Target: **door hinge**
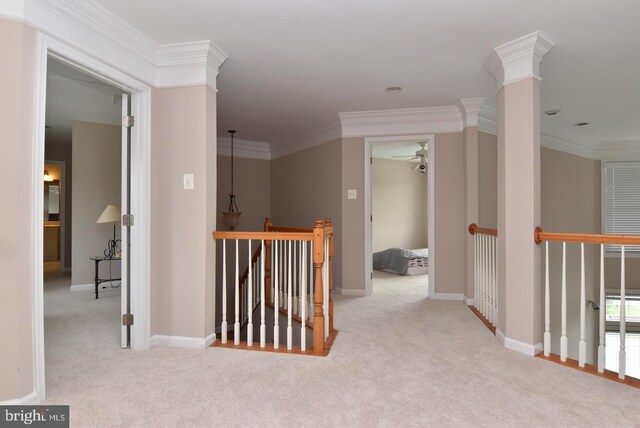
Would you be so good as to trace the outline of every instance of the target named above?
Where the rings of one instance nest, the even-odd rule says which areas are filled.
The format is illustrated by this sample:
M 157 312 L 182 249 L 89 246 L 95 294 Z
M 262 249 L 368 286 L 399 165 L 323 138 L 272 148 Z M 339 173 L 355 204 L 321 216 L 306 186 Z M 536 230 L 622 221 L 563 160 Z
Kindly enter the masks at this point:
M 373 279 L 373 272 L 370 273 L 370 278 Z
M 374 158 L 370 157 L 370 162 L 371 166 L 373 163 L 373 159 Z
M 126 227 L 129 227 L 134 225 L 134 217 L 135 216 L 131 215 L 124 214 L 122 217 L 122 225 Z
M 370 216 L 370 222 L 374 221 L 373 220 L 373 216 L 371 214 Z
M 132 326 L 134 323 L 134 318 L 133 314 L 123 314 L 122 317 L 122 325 L 125 326 Z
M 122 126 L 125 127 L 130 128 L 134 126 L 134 116 L 123 116 L 122 121 Z

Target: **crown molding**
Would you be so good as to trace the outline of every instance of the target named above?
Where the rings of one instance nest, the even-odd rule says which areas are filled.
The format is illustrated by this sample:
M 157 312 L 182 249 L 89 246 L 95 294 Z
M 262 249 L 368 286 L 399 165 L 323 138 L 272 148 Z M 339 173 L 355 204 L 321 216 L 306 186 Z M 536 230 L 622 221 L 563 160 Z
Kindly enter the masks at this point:
M 337 115 L 332 115 L 308 127 L 299 130 L 291 134 L 279 141 L 271 144 L 271 153 L 272 159 L 274 159 L 307 149 L 332 141 L 342 138 L 343 136 L 339 118 Z
M 345 112 L 339 113 L 343 137 L 365 137 L 389 135 L 395 135 L 429 133 L 440 133 L 463 132 L 462 114 L 457 106 L 445 106 L 443 107 L 433 107 L 387 110 L 352 112 Z
M 159 45 L 141 32 L 93 1 L 53 0 L 4 0 L 0 6 L 0 17 L 21 21 L 46 34 L 69 45 L 98 60 L 116 67 L 142 82 L 158 88 L 206 84 L 215 89 L 218 70 L 227 56 L 222 50 L 210 41 L 199 41 L 177 44 Z
M 253 141 L 234 138 L 234 157 L 267 160 L 272 160 L 270 145 L 266 142 Z M 231 139 L 228 137 L 217 137 L 217 156 L 231 156 Z
M 556 43 L 538 31 L 529 34 L 499 46 L 494 49 L 494 54 L 485 65 L 496 80 L 499 88 L 505 85 L 529 78 L 541 79 L 539 66 L 545 54 L 549 52 Z
M 159 87 L 188 86 L 205 82 L 211 87 L 215 89 L 218 70 L 227 58 L 227 54 L 209 40 L 163 45 L 158 46 L 156 59 L 157 71 L 156 83 Z
M 478 117 L 479 113 L 487 98 L 485 96 L 480 98 L 464 98 L 460 99 L 460 110 L 462 117 L 464 127 L 478 127 Z

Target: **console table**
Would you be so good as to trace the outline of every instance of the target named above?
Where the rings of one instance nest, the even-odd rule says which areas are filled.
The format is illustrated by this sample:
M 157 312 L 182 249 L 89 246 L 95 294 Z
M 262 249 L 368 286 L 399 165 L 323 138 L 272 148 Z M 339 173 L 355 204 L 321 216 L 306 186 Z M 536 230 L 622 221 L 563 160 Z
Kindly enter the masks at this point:
M 103 256 L 96 256 L 94 257 L 90 257 L 90 260 L 93 260 L 95 263 L 95 299 L 98 299 L 98 293 L 99 285 L 104 282 L 121 281 L 121 278 L 108 278 L 110 279 L 99 278 L 99 266 L 100 262 L 105 261 L 120 261 L 122 257 L 111 257 L 111 258 Z

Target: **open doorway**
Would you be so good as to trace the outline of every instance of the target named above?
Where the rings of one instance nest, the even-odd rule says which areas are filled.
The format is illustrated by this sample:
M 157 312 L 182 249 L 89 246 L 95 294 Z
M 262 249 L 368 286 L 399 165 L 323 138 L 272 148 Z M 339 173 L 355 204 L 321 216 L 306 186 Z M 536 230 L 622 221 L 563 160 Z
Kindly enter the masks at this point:
M 81 361 L 91 358 L 107 349 L 118 350 L 129 345 L 128 331 L 123 335 L 121 324 L 123 308 L 128 312 L 127 286 L 128 229 L 121 226 L 122 213 L 126 215 L 130 191 L 129 166 L 130 142 L 127 131 L 123 132 L 123 111 L 129 108 L 129 97 L 123 90 L 56 58 L 48 57 L 47 61 L 43 185 L 43 311 L 47 382 L 54 384 L 66 376 L 71 376 L 69 369 L 74 360 Z
M 368 185 L 365 198 L 369 213 L 369 220 L 367 254 L 371 264 L 371 292 L 378 294 L 408 294 L 425 297 L 429 296 L 429 268 L 432 250 L 429 245 L 430 201 L 430 149 L 433 149 L 433 136 L 429 135 L 411 136 L 368 138 L 366 146 L 370 155 L 370 161 L 366 173 L 365 181 Z

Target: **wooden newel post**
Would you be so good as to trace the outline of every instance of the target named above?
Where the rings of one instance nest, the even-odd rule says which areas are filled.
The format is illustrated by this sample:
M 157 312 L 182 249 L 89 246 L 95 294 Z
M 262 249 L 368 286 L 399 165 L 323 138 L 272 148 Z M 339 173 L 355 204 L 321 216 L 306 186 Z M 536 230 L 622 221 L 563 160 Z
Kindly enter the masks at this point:
M 314 251 L 313 258 L 315 273 L 314 308 L 313 331 L 313 350 L 314 354 L 320 355 L 324 353 L 324 340 L 325 336 L 324 329 L 323 300 L 323 295 L 322 268 L 324 260 L 324 226 L 322 220 L 316 220 L 313 231 L 313 247 Z
M 329 294 L 328 292 L 329 300 L 329 307 L 328 311 L 329 321 L 329 335 L 334 331 L 334 327 L 333 294 L 333 274 L 332 265 L 334 254 L 334 230 L 331 219 L 326 219 L 325 224 L 325 232 L 329 234 L 329 248 L 328 255 L 329 253 L 328 268 L 328 280 Z
M 265 299 L 266 303 L 271 302 L 271 242 L 270 240 L 265 240 L 265 255 L 264 253 L 265 261 Z M 270 218 L 266 216 L 264 223 L 264 232 L 269 232 L 272 226 L 272 222 Z

